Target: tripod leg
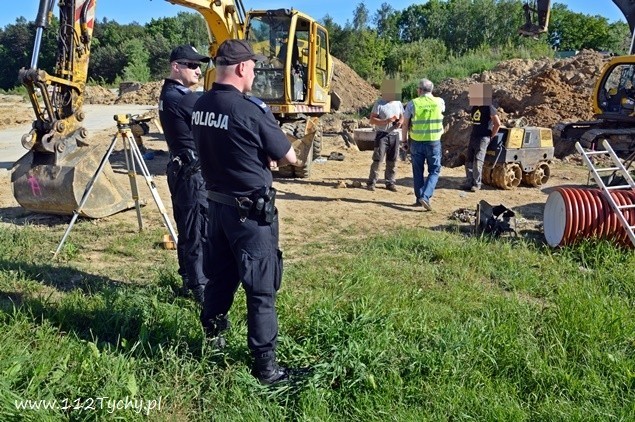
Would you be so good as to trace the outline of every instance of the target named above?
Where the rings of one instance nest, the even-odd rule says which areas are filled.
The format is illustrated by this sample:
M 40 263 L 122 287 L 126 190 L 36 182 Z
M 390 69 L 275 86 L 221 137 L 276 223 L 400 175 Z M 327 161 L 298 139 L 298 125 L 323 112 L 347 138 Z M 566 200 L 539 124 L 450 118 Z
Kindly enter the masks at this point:
M 73 211 L 73 216 L 52 258 L 56 258 L 64 244 L 73 226 L 82 210 L 90 195 L 97 179 L 102 172 L 116 144 L 117 135 L 115 134 L 107 151 L 103 157 L 96 171 L 86 187 L 77 209 Z
M 169 216 L 159 195 L 155 184 L 144 161 L 138 146 L 134 142 L 130 142 L 130 148 L 133 156 L 137 161 L 155 202 L 163 218 L 165 226 L 175 242 L 178 242 L 178 238 L 170 220 Z
M 143 223 L 141 214 L 138 187 L 136 177 L 136 169 L 134 155 L 132 151 L 132 146 L 137 144 L 127 130 L 122 132 L 127 170 L 131 189 L 132 196 L 135 202 L 139 231 L 143 231 Z

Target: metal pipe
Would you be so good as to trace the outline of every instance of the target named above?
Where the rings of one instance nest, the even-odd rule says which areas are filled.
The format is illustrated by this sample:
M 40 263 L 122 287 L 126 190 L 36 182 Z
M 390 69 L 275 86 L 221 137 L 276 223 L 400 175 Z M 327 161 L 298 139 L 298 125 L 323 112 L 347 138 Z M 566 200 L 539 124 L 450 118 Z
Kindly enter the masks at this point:
M 30 67 L 33 69 L 37 69 L 37 66 L 43 33 L 44 29 L 48 28 L 49 19 L 49 15 L 51 10 L 53 6 L 54 0 L 40 0 L 40 3 L 37 16 L 35 23 L 36 27 L 36 33 L 35 37 L 33 50 Z

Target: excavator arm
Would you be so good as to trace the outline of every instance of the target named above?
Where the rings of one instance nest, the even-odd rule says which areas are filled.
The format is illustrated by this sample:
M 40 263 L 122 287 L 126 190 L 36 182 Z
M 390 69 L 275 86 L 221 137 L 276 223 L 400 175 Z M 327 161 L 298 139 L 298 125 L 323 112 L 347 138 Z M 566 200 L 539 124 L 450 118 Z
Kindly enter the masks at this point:
M 209 56 L 214 57 L 219 46 L 224 40 L 235 38 L 244 39 L 245 8 L 241 0 L 164 0 L 170 3 L 182 6 L 196 10 L 202 15 L 207 25 L 210 43 L 209 48 Z
M 58 50 L 56 58 L 55 76 L 37 68 L 40 44 L 44 30 L 48 25 L 54 0 L 41 0 L 36 23 L 36 38 L 30 67 L 20 69 L 18 78 L 26 88 L 36 116 L 32 131 L 23 138 L 23 144 L 34 148 L 39 151 L 55 154 L 60 158 L 74 149 L 73 143 L 81 142 L 86 136 L 86 132 L 80 130 L 80 122 L 85 118 L 82 109 L 88 67 L 95 12 L 95 1 L 68 1 L 60 4 L 60 32 L 58 38 Z
M 524 17 L 525 23 L 519 28 L 519 32 L 521 35 L 532 36 L 538 36 L 539 34 L 547 32 L 551 5 L 551 0 L 537 0 L 532 2 L 525 2 L 523 5 Z
M 30 67 L 21 69 L 18 76 L 27 91 L 35 116 L 31 131 L 22 137 L 22 144 L 29 151 L 15 163 L 11 177 L 14 196 L 20 205 L 29 210 L 68 215 L 77 209 L 86 186 L 92 178 L 106 150 L 100 145 L 92 145 L 88 139 L 88 132 L 83 125 L 84 116 L 83 105 L 95 16 L 96 0 L 70 0 L 58 1 L 59 13 L 59 28 L 55 69 L 52 75 L 37 67 L 41 40 L 51 18 L 55 0 L 40 0 L 36 24 L 36 35 Z M 82 211 L 82 215 L 96 218 L 106 216 L 130 207 L 133 203 L 121 187 L 113 181 L 114 175 L 108 163 Z
M 532 36 L 536 36 L 542 33 L 547 32 L 551 7 L 551 0 L 537 0 L 530 2 L 525 2 L 523 6 L 525 22 L 519 31 L 522 35 Z M 631 33 L 633 33 L 635 26 L 635 0 L 613 0 L 613 2 L 622 12 L 629 26 Z

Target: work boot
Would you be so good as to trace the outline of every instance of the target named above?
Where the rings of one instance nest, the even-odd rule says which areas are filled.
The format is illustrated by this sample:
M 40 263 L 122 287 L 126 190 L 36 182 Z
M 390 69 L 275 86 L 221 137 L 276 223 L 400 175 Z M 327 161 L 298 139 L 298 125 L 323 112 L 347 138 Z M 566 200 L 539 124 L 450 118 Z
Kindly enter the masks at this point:
M 375 191 L 375 184 L 370 182 L 367 182 L 367 189 L 371 191 Z
M 213 347 L 220 350 L 226 347 L 226 340 L 223 333 L 229 329 L 231 325 L 226 315 L 218 315 L 213 319 L 207 321 L 203 323 L 203 327 L 205 331 L 206 338 L 209 340 Z
M 397 192 L 397 188 L 395 184 L 387 184 L 386 187 L 386 189 L 393 192 Z
M 189 280 L 186 276 L 182 276 L 182 283 L 181 287 L 176 289 L 176 294 L 181 297 L 187 297 L 189 292 Z
M 252 371 L 252 375 L 259 380 L 260 383 L 264 385 L 270 385 L 288 381 L 290 376 L 289 369 L 284 367 L 279 366 L 276 360 L 275 351 L 266 352 L 258 356 L 255 356 Z
M 199 305 L 203 305 L 204 299 L 204 297 L 205 285 L 198 285 L 190 289 L 191 292 L 195 300 Z

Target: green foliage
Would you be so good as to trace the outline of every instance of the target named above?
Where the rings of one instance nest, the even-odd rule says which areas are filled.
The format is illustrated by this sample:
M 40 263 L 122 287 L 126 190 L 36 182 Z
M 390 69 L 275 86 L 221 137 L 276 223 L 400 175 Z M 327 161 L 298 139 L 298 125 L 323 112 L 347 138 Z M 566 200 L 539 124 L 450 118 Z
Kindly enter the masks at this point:
M 628 25 L 622 22 L 610 24 L 606 18 L 599 16 L 589 16 L 571 11 L 563 4 L 557 3 L 553 5 L 548 38 L 551 45 L 558 50 L 574 50 L 589 49 L 602 50 L 626 54 L 628 48 L 626 43 L 630 41 Z
M 611 23 L 599 16 L 589 16 L 569 11 L 565 5 L 557 3 L 553 5 L 549 35 L 536 40 L 517 36 L 517 29 L 523 22 L 522 2 L 518 0 L 432 0 L 421 4 L 412 4 L 399 12 L 389 3 L 383 3 L 373 14 L 362 1 L 356 6 L 351 22 L 341 27 L 327 13 L 322 20 L 329 33 L 331 53 L 346 63 L 362 77 L 377 86 L 386 75 L 398 73 L 406 80 L 414 80 L 424 75 L 441 80 L 446 77 L 458 77 L 486 69 L 486 65 L 509 58 L 520 57 L 534 58 L 549 55 L 548 47 L 562 50 L 589 48 L 625 53 L 630 44 L 628 26 L 622 22 Z M 172 47 L 181 44 L 191 44 L 202 52 L 208 49 L 208 33 L 204 19 L 199 13 L 179 12 L 177 16 L 151 20 L 146 26 L 135 23 L 124 25 L 105 18 L 95 23 L 89 78 L 109 84 L 124 80 L 142 81 L 163 79 L 168 68 L 167 58 Z M 0 31 L 0 89 L 10 89 L 17 85 L 17 69 L 29 65 L 35 30 L 33 23 L 21 18 Z M 51 28 L 45 31 L 38 66 L 49 71 L 53 71 L 56 51 L 58 20 L 54 17 Z
M 169 17 L 158 19 L 152 19 L 146 26 L 146 33 L 152 39 L 158 37 L 162 37 L 167 45 L 171 45 L 170 49 L 181 44 L 187 44 L 192 45 L 196 48 L 203 54 L 207 52 L 208 43 L 207 28 L 203 18 L 199 13 L 179 12 L 176 17 Z
M 4 29 L 0 31 L 0 89 L 8 90 L 18 85 L 18 73 L 21 68 L 27 68 L 31 65 L 32 54 L 35 38 L 35 27 L 32 22 L 28 22 L 23 18 L 18 18 L 14 24 L 7 25 Z M 41 43 L 41 53 L 38 59 L 38 67 L 50 72 L 53 71 L 55 64 L 55 54 L 57 50 L 57 43 L 56 38 L 59 25 L 59 20 L 54 17 L 48 29 L 43 32 Z
M 134 81 L 143 83 L 149 81 L 150 75 L 150 70 L 148 66 L 150 55 L 145 46 L 142 40 L 136 39 L 130 39 L 124 44 L 123 49 L 125 51 L 127 59 L 127 63 L 123 70 L 123 76 L 126 81 Z
M 228 333 L 228 348 L 221 352 L 211 349 L 203 338 L 195 303 L 173 296 L 177 276 L 174 253 L 150 248 L 157 231 L 141 236 L 128 228 L 80 223 L 72 234 L 81 243 L 97 237 L 106 249 L 136 247 L 136 257 L 111 253 L 97 261 L 94 249 L 84 270 L 81 262 L 52 264 L 41 251 L 53 248 L 64 227 L 0 227 L 0 419 L 5 420 L 201 420 L 559 420 L 605 420 L 608 414 L 621 421 L 635 418 L 633 343 L 635 339 L 635 281 L 631 275 L 635 256 L 604 241 L 555 250 L 521 240 L 506 241 L 406 228 L 388 236 L 361 236 L 363 241 L 340 240 L 311 246 L 327 253 L 310 254 L 285 265 L 285 279 L 278 300 L 281 332 L 278 353 L 284 364 L 312 367 L 311 374 L 295 383 L 270 388 L 260 387 L 249 374 L 250 359 L 245 346 L 245 300 L 240 291 L 231 313 L 232 328 Z M 74 401 L 103 397 L 113 400 L 145 400 L 140 409 L 108 409 L 108 401 L 90 410 L 18 410 L 16 403 L 41 400 Z M 129 273 L 133 267 L 149 276 L 147 283 L 129 282 L 117 273 Z
M 385 74 L 383 67 L 383 63 L 390 46 L 386 41 L 378 37 L 376 31 L 366 30 L 353 34 L 348 37 L 348 44 L 347 53 L 348 57 L 347 64 L 361 77 L 372 83 L 380 84 Z
M 538 42 L 533 45 L 515 47 L 510 45 L 501 49 L 494 49 L 484 46 L 461 55 L 451 55 L 442 61 L 431 59 L 427 61 L 421 61 L 422 65 L 413 69 L 411 74 L 403 71 L 402 75 L 410 75 L 404 79 L 405 83 L 402 92 L 402 99 L 407 100 L 417 97 L 417 86 L 418 80 L 425 77 L 437 83 L 449 78 L 456 78 L 461 79 L 493 68 L 502 61 L 514 58 L 524 58 L 553 57 L 553 51 L 543 43 Z M 425 51 L 415 47 L 415 51 Z M 408 57 L 408 53 L 404 52 L 404 57 Z
M 106 82 L 107 83 L 113 83 L 118 76 L 119 76 L 127 61 L 127 57 L 121 49 L 121 45 L 110 45 L 102 43 L 102 46 L 93 49 L 91 56 L 90 67 L 90 72 L 91 78 L 95 79 L 97 78 Z
M 389 74 L 399 73 L 405 75 L 410 75 L 417 77 L 423 73 L 423 69 L 429 68 L 447 59 L 447 50 L 444 44 L 440 41 L 436 39 L 423 39 L 411 43 L 395 45 L 388 53 L 384 63 L 384 70 Z

